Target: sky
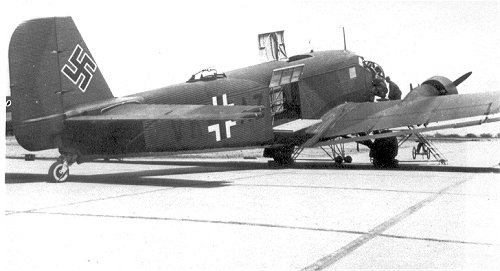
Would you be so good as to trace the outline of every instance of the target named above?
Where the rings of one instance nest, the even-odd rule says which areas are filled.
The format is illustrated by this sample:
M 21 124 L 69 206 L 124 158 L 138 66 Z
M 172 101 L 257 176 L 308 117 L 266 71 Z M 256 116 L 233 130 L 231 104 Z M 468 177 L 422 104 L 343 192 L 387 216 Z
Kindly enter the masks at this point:
M 416 85 L 435 75 L 442 75 L 454 80 L 468 71 L 474 72 L 458 89 L 459 93 L 471 93 L 491 91 L 500 91 L 500 77 L 498 73 L 500 65 L 500 1 L 479 2 L 475 1 L 387 1 L 383 2 L 367 1 L 212 1 L 118 1 L 19 0 L 0 3 L 0 86 L 5 93 L 9 94 L 8 63 L 8 47 L 11 35 L 17 25 L 26 20 L 39 17 L 72 16 L 93 56 L 115 96 L 123 96 L 186 81 L 194 73 L 204 68 L 215 67 L 222 72 L 259 63 L 257 34 L 271 31 L 284 30 L 286 47 L 289 56 L 306 52 L 312 49 L 316 51 L 336 49 L 343 49 L 342 26 L 346 29 L 347 48 L 369 60 L 379 63 L 400 87 L 405 95 L 409 90 L 409 83 Z M 497 126 L 491 132 L 500 131 Z

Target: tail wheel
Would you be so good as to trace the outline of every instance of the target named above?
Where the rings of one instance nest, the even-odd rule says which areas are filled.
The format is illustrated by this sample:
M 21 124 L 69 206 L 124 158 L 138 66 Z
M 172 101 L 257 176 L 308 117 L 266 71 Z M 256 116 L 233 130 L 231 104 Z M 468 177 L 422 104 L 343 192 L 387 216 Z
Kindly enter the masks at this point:
M 65 163 L 60 161 L 56 161 L 58 162 L 53 163 L 49 169 L 49 179 L 51 182 L 58 183 L 65 182 L 67 179 L 69 175 L 69 166 Z

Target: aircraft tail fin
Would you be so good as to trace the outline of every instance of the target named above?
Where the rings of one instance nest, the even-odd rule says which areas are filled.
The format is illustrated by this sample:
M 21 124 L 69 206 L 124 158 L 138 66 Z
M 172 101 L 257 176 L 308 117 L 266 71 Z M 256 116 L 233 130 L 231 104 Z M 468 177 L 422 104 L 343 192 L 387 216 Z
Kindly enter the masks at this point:
M 25 148 L 32 151 L 53 148 L 60 146 L 60 136 L 63 130 L 63 114 L 66 109 L 76 105 L 114 97 L 71 17 L 54 17 L 36 19 L 27 21 L 18 26 L 12 35 L 9 47 L 9 58 L 10 84 L 12 99 L 12 117 L 16 139 Z

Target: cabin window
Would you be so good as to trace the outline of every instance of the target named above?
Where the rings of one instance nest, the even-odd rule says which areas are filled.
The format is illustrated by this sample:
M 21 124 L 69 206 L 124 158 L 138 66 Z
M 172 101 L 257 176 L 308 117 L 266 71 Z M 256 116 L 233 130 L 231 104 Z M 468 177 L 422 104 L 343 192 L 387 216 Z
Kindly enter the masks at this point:
M 349 67 L 349 73 L 350 79 L 356 78 L 357 77 L 356 74 L 356 69 L 355 67 L 351 67 L 350 69 Z
M 356 67 L 348 67 L 350 68 L 345 68 L 337 71 L 337 75 L 340 82 L 344 82 L 348 81 L 357 77 L 357 74 Z

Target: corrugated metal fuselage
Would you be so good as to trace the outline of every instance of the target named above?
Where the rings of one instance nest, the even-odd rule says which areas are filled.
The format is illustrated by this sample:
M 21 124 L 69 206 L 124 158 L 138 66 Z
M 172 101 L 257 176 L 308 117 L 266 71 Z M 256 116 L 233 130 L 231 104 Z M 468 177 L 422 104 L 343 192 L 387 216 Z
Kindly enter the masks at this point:
M 135 97 L 141 97 L 146 104 L 213 104 L 229 106 L 234 105 L 260 105 L 266 108 L 265 117 L 258 119 L 232 122 L 188 121 L 127 121 L 108 123 L 66 124 L 63 140 L 64 147 L 77 149 L 82 155 L 120 155 L 149 152 L 195 150 L 272 145 L 276 143 L 272 126 L 294 119 L 273 119 L 270 108 L 269 85 L 273 70 L 295 65 L 304 64 L 303 74 L 299 83 L 294 83 L 299 95 L 300 111 L 293 118 L 315 119 L 337 105 L 347 102 L 362 102 L 373 101 L 373 96 L 370 91 L 371 74 L 363 68 L 360 57 L 347 51 L 312 52 L 309 57 L 290 62 L 278 61 L 269 62 L 236 70 L 226 73 L 227 77 L 210 80 L 204 80 L 174 85 L 133 95 Z M 220 131 L 219 136 L 208 127 L 216 125 Z

